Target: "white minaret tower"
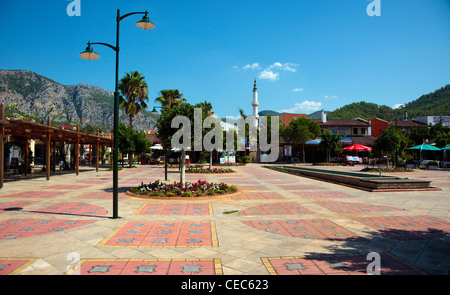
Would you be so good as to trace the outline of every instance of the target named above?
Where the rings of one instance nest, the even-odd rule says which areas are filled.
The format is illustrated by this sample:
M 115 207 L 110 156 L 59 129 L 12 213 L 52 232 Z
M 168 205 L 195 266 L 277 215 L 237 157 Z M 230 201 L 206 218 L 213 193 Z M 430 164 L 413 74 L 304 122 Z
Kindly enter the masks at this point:
M 253 126 L 257 127 L 258 125 L 258 121 L 259 117 L 258 112 L 258 106 L 259 106 L 257 89 L 256 82 L 256 77 L 254 81 L 253 96 L 252 106 L 253 108 L 253 116 L 252 114 L 253 120 Z

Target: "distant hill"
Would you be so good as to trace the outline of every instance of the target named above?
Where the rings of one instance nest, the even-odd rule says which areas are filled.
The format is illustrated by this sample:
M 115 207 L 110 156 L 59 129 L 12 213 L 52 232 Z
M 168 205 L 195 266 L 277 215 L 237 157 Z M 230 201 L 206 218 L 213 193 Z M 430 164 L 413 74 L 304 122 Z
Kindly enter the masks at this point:
M 65 110 L 67 119 L 73 122 L 79 122 L 82 117 L 82 123 L 88 123 L 95 126 L 113 127 L 113 93 L 102 88 L 86 84 L 68 85 L 63 85 L 50 79 L 30 71 L 20 70 L 0 70 L 0 103 L 9 104 L 16 103 L 22 112 L 31 113 L 35 113 L 35 107 L 38 107 L 39 114 L 43 114 L 54 106 L 53 114 L 58 114 Z M 150 129 L 154 129 L 156 116 L 147 111 L 143 111 L 135 117 L 134 122 L 135 129 L 141 130 Z M 128 117 L 121 109 L 119 119 L 128 125 Z
M 281 114 L 275 111 L 269 110 L 264 110 L 257 113 L 259 114 L 257 115 L 262 116 L 278 116 Z
M 322 110 L 318 110 L 320 111 L 316 111 L 307 115 L 307 118 L 310 119 L 322 119 Z M 327 111 L 324 111 L 324 113 L 328 115 L 331 112 Z
M 433 115 L 440 116 L 450 116 L 450 84 L 431 93 L 424 95 L 413 101 L 408 103 L 404 107 L 394 110 L 398 113 L 402 113 L 406 110 L 410 118 L 417 117 L 429 116 Z
M 406 110 L 409 119 L 426 116 L 450 116 L 450 84 L 431 93 L 424 95 L 413 101 L 405 104 L 405 105 L 397 109 L 392 109 L 391 107 L 384 105 L 379 105 L 362 101 L 349 104 L 328 113 L 327 118 L 332 119 L 352 119 L 356 118 L 371 119 L 377 117 L 386 120 L 393 120 L 397 118 L 401 118 Z

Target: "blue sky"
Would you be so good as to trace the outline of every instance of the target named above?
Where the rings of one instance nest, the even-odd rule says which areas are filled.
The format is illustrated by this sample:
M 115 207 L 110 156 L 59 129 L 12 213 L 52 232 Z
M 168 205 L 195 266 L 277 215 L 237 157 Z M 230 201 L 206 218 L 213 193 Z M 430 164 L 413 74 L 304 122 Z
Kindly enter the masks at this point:
M 212 103 L 215 112 L 221 117 L 238 115 L 238 106 L 251 115 L 253 79 L 257 79 L 260 105 L 259 110 L 270 110 L 308 113 L 322 109 L 331 111 L 352 102 L 363 101 L 392 106 L 410 101 L 450 83 L 450 0 L 380 0 L 381 15 L 369 17 L 365 9 L 373 0 L 230 0 L 224 1 L 208 0 L 102 1 L 80 0 L 81 16 L 67 16 L 66 9 L 72 0 L 32 1 L 0 1 L 0 69 L 21 69 L 33 71 L 65 85 L 86 83 L 114 91 L 115 54 L 112 50 L 103 46 L 93 46 L 102 58 L 92 61 L 81 60 L 78 55 L 86 46 L 87 41 L 115 44 L 115 17 L 117 8 L 123 13 L 148 10 L 151 21 L 157 25 L 155 29 L 144 31 L 134 25 L 142 16 L 131 16 L 120 22 L 120 78 L 127 72 L 136 70 L 143 73 L 149 85 L 150 108 L 161 89 L 178 88 L 192 104 L 206 100 Z

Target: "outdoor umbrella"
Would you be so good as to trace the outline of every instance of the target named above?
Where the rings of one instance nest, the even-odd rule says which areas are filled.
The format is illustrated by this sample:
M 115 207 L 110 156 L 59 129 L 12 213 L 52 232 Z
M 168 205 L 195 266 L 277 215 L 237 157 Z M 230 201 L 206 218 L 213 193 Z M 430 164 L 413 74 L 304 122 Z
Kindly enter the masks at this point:
M 363 151 L 369 151 L 373 149 L 370 147 L 359 144 L 354 144 L 347 147 L 343 148 L 343 150 L 350 151 L 354 151 L 358 152 Z
M 359 161 L 358 154 L 358 152 L 365 151 L 369 151 L 373 149 L 370 147 L 359 144 L 354 144 L 347 147 L 343 148 L 343 150 L 348 151 L 355 151 L 356 153 L 356 159 L 354 158 L 355 161 Z M 349 157 L 346 158 L 349 160 Z
M 150 149 L 162 150 L 164 148 L 159 144 L 155 144 L 155 145 L 150 147 Z
M 426 144 L 421 144 L 407 149 L 410 150 L 419 150 L 420 156 L 420 164 L 422 164 L 422 150 L 431 151 L 440 151 L 441 149 L 437 147 Z

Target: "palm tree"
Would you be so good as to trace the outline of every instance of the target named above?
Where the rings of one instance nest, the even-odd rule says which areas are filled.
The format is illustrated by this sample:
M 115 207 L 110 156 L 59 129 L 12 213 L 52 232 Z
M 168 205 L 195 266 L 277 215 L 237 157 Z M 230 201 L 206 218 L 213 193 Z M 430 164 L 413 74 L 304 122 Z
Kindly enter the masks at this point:
M 133 128 L 133 122 L 134 118 L 141 110 L 146 108 L 147 106 L 146 102 L 149 100 L 148 95 L 148 86 L 144 76 L 137 71 L 126 73 L 126 74 L 120 81 L 118 87 L 122 94 L 120 97 L 120 107 L 124 109 L 126 114 L 129 116 L 130 123 L 130 127 Z
M 187 99 L 183 98 L 183 94 L 180 93 L 178 89 L 168 89 L 170 90 L 165 89 L 160 91 L 160 96 L 155 99 L 155 102 L 160 102 L 163 107 L 166 106 L 172 107 L 171 106 L 177 105 L 181 102 L 186 101 L 186 100 Z

